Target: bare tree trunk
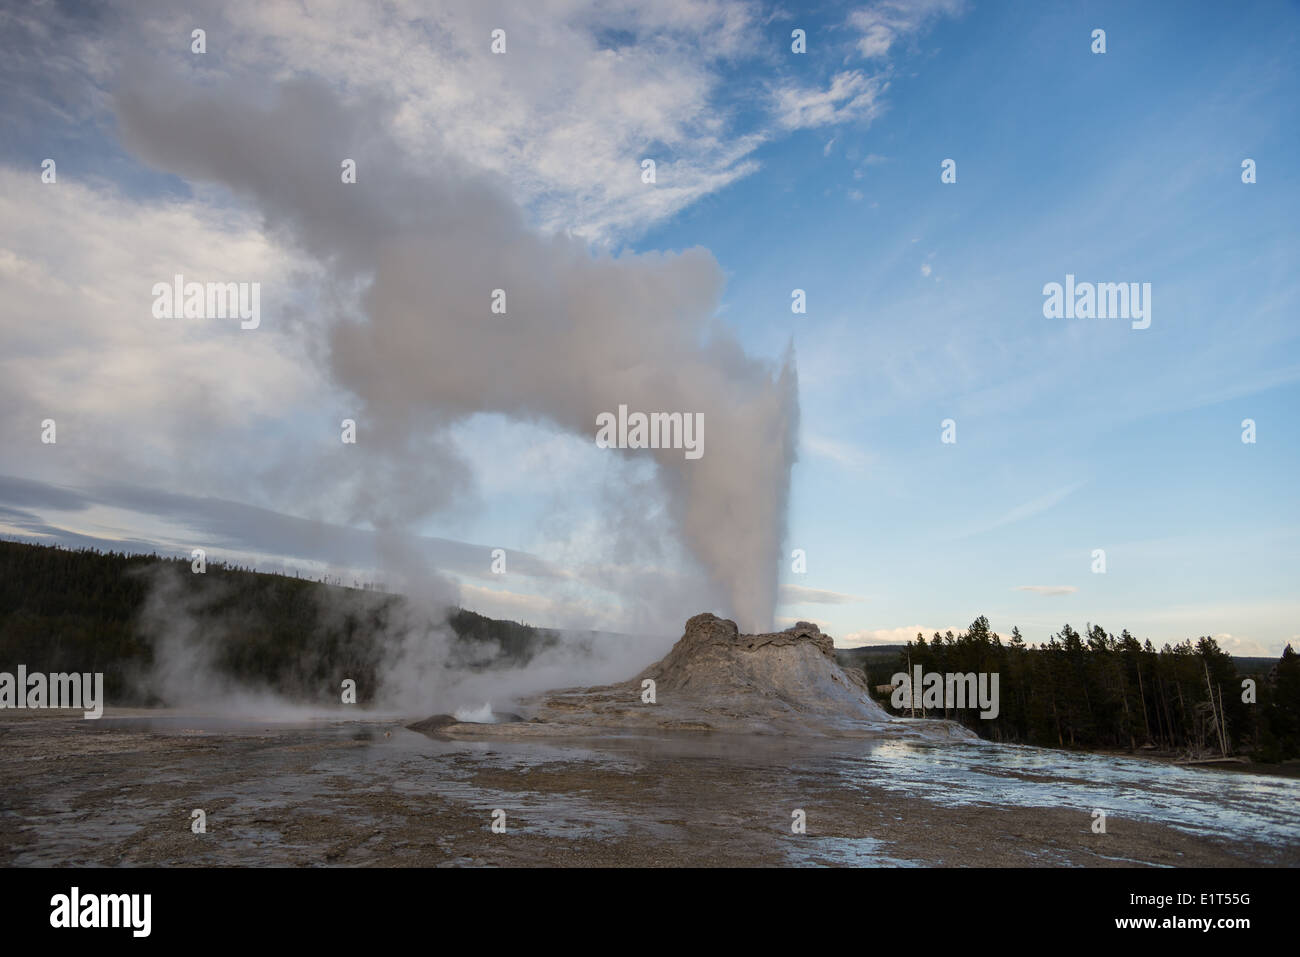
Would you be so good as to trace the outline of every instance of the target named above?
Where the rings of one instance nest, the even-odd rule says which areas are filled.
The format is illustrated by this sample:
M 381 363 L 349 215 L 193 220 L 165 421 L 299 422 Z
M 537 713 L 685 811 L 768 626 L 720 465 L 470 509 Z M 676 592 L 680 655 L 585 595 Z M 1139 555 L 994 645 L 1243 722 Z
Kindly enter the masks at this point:
M 915 706 L 916 690 L 912 683 L 914 676 L 912 667 L 909 647 L 908 656 L 908 680 L 910 692 L 911 717 L 915 719 Z
M 1232 741 L 1227 734 L 1227 715 L 1223 709 L 1223 685 L 1219 685 L 1219 725 L 1222 729 L 1223 741 L 1223 757 L 1227 758 L 1227 754 L 1232 750 Z
M 1205 671 L 1208 693 L 1212 710 L 1212 716 L 1214 720 L 1216 733 L 1219 740 L 1222 756 L 1227 757 L 1227 751 L 1223 728 L 1220 722 L 1219 708 L 1215 702 L 1215 696 L 1214 689 L 1211 683 L 1208 668 L 1208 658 L 1203 663 Z

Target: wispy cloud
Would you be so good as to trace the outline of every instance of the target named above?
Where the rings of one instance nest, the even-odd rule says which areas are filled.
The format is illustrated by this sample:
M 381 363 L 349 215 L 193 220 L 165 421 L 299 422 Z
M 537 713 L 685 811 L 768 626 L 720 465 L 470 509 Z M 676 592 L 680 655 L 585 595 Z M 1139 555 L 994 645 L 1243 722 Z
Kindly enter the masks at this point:
M 872 629 L 853 632 L 837 639 L 835 643 L 837 647 L 850 648 L 884 644 L 903 644 L 915 640 L 918 633 L 928 638 L 935 633 L 942 633 L 948 630 L 956 631 L 956 628 L 937 628 L 917 625 L 883 629 Z
M 1087 483 L 1081 480 L 1059 488 L 1015 507 L 990 521 L 978 524 L 961 533 L 958 537 L 963 538 L 986 533 L 1001 527 L 1026 519 L 1044 512 L 1059 504 Z
M 1270 651 L 1260 642 L 1247 636 L 1237 635 L 1224 632 L 1212 636 L 1221 649 L 1232 655 L 1245 656 L 1271 657 Z
M 1014 590 L 1027 591 L 1046 596 L 1056 596 L 1076 593 L 1079 589 L 1075 586 L 1021 585 L 1023 586 L 1016 586 Z
M 774 95 L 774 111 L 777 124 L 787 130 L 812 128 L 858 120 L 869 120 L 879 115 L 882 108 L 881 98 L 888 84 L 884 77 L 870 76 L 859 70 L 837 72 L 826 89 L 813 88 L 797 83 L 791 83 L 778 88 Z
M 782 584 L 779 591 L 779 604 L 788 605 L 809 603 L 818 604 L 851 604 L 866 601 L 863 597 L 827 590 L 816 589 L 792 584 Z
M 830 460 L 853 471 L 865 471 L 872 461 L 872 457 L 858 446 L 822 435 L 811 433 L 804 433 L 800 439 L 802 451 Z
M 872 59 L 884 58 L 898 42 L 920 32 L 939 16 L 960 13 L 964 0 L 879 0 L 851 13 L 848 20 L 849 26 L 861 34 L 856 45 L 862 56 Z

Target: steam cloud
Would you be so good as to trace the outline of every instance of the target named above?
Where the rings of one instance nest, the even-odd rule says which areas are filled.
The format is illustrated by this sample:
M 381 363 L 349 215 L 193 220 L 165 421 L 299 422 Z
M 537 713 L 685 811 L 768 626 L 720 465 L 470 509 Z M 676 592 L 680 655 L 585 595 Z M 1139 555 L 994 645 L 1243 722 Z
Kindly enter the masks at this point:
M 354 517 L 396 531 L 441 506 L 468 483 L 468 470 L 447 438 L 447 427 L 475 413 L 499 413 L 516 420 L 551 424 L 592 441 L 598 414 L 626 405 L 633 410 L 704 414 L 704 456 L 691 462 L 678 449 L 608 453 L 653 456 L 664 509 L 661 527 L 644 530 L 681 542 L 700 563 L 713 609 L 737 619 L 743 631 L 762 632 L 772 627 L 798 419 L 796 372 L 791 352 L 776 364 L 747 356 L 732 332 L 715 319 L 724 275 L 707 250 L 615 256 L 593 253 L 581 239 L 534 232 L 502 183 L 431 148 L 426 156 L 405 156 L 390 134 L 395 109 L 380 98 L 357 96 L 345 104 L 326 85 L 311 79 L 284 82 L 271 92 L 237 83 L 204 89 L 165 75 L 138 70 L 121 81 L 114 108 L 124 143 L 150 163 L 194 181 L 219 183 L 257 203 L 267 227 L 319 260 L 339 285 L 356 284 L 361 315 L 346 311 L 330 319 L 323 359 L 335 381 L 359 398 L 364 439 L 356 450 L 367 478 L 353 503 Z M 357 160 L 357 184 L 340 183 L 340 161 Z M 506 290 L 507 315 L 489 313 L 494 289 Z M 647 502 L 628 503 L 627 512 L 645 516 Z M 702 608 L 678 608 L 677 620 Z M 632 157 L 628 176 L 640 172 Z

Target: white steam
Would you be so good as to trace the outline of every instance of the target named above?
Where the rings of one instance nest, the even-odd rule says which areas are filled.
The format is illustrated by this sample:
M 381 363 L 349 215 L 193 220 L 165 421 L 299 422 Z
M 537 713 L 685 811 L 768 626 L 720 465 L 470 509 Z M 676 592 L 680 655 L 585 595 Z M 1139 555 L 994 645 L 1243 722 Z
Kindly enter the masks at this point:
M 724 277 L 712 254 L 697 248 L 675 254 L 596 255 L 579 239 L 533 232 L 500 183 L 449 160 L 431 165 L 406 161 L 390 132 L 393 116 L 384 102 L 374 98 L 341 102 L 327 86 L 307 79 L 283 83 L 268 97 L 263 86 L 231 84 L 211 90 L 165 75 L 137 73 L 123 79 L 115 107 L 125 144 L 151 163 L 196 182 L 220 183 L 257 204 L 269 228 L 321 261 L 340 284 L 360 283 L 359 312 L 332 318 L 324 360 L 337 383 L 358 398 L 365 427 L 364 480 L 353 486 L 351 519 L 395 532 L 445 504 L 468 483 L 467 468 L 447 439 L 447 427 L 475 413 L 499 413 L 518 420 L 552 424 L 592 442 L 598 415 L 626 404 L 632 411 L 704 414 L 704 457 L 689 461 L 679 449 L 608 454 L 654 456 L 662 516 L 656 523 L 644 501 L 627 501 L 610 524 L 632 523 L 638 534 L 680 542 L 698 562 L 711 609 L 737 619 L 743 631 L 764 632 L 772 627 L 798 416 L 793 356 L 774 364 L 747 356 L 730 329 L 715 319 Z M 357 184 L 340 183 L 339 158 L 357 159 Z M 507 314 L 493 316 L 488 307 L 496 289 L 506 292 Z M 677 621 L 704 608 L 675 608 Z M 413 661 L 425 662 L 423 638 Z M 429 678 L 416 667 L 412 682 Z

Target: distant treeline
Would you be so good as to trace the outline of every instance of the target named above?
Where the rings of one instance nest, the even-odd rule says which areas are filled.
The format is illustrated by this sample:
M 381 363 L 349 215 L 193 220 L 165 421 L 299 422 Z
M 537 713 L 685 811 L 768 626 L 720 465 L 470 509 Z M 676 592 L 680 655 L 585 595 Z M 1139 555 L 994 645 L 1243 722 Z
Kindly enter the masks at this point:
M 0 540 L 0 671 L 12 671 L 21 663 L 31 672 L 103 672 L 109 704 L 149 704 L 146 677 L 153 662 L 159 634 L 185 629 L 184 639 L 213 648 L 212 664 L 222 675 L 243 683 L 263 686 L 296 701 L 338 702 L 341 676 L 356 679 L 359 702 L 369 701 L 391 636 L 413 628 L 438 629 L 444 622 L 411 613 L 404 597 L 375 590 L 352 588 L 210 562 L 204 574 L 193 574 L 189 560 L 43 546 Z M 496 620 L 462 609 L 447 609 L 462 665 L 522 664 L 556 639 L 555 633 L 514 622 Z
M 304 702 L 337 702 L 340 677 L 355 678 L 360 702 L 369 701 L 393 636 L 443 627 L 441 616 L 414 615 L 405 596 L 211 563 L 204 574 L 192 574 L 189 560 L 59 548 L 0 540 L 0 672 L 25 664 L 30 672 L 103 672 L 109 704 L 150 704 L 147 677 L 160 635 L 182 631 L 184 639 L 214 649 L 210 665 L 226 677 Z M 976 709 L 945 712 L 988 739 L 1056 747 L 1137 749 L 1147 745 L 1171 752 L 1247 754 L 1258 760 L 1273 761 L 1300 756 L 1300 659 L 1289 646 L 1275 664 L 1229 657 L 1209 636 L 1157 650 L 1124 631 L 1118 637 L 1095 625 L 1084 635 L 1067 625 L 1042 647 L 1027 647 L 1017 628 L 1005 643 L 980 616 L 965 633 L 921 636 L 883 662 L 878 654 L 857 655 L 872 685 L 889 685 L 892 674 L 920 665 L 925 673 L 999 673 L 1000 713 L 996 719 L 981 720 Z M 558 640 L 555 632 L 448 608 L 457 667 L 521 665 Z M 1257 701 L 1242 701 L 1242 677 L 1255 678 Z M 942 708 L 926 716 L 946 716 Z
M 1274 665 L 1242 672 L 1211 636 L 1155 649 L 1149 639 L 1142 643 L 1125 629 L 1117 636 L 1094 624 L 1082 635 L 1067 624 L 1043 645 L 1029 648 L 1016 627 L 1004 642 L 982 615 L 963 633 L 934 634 L 929 642 L 921 635 L 904 647 L 892 664 L 869 662 L 865 669 L 872 686 L 889 684 L 892 674 L 920 665 L 925 673 L 999 673 L 1000 712 L 996 719 L 980 720 L 977 709 L 927 710 L 925 715 L 955 718 L 988 739 L 1053 747 L 1138 749 L 1145 747 L 1200 756 L 1245 755 L 1267 762 L 1300 756 L 1300 660 L 1289 644 Z M 1243 702 L 1243 678 L 1254 678 L 1256 702 Z

